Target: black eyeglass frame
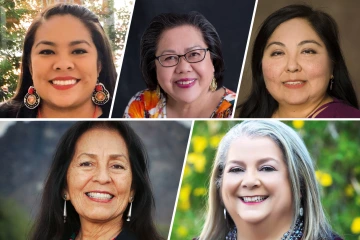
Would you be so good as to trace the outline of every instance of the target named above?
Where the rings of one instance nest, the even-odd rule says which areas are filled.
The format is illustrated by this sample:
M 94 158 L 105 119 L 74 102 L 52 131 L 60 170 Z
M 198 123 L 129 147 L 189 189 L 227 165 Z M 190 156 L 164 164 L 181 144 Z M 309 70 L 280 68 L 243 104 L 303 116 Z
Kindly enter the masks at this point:
M 159 61 L 160 65 L 163 67 L 173 67 L 178 65 L 181 57 L 185 57 L 183 58 L 189 63 L 196 63 L 200 62 L 204 60 L 206 56 L 206 52 L 211 50 L 208 49 L 210 48 L 202 48 L 198 49 L 194 49 L 189 51 L 182 55 L 174 54 L 164 54 L 159 56 L 155 56 L 155 59 Z M 205 51 L 204 57 L 200 60 L 199 61 L 191 62 L 187 59 L 186 55 L 191 52 L 196 51 L 198 50 L 202 50 Z M 178 58 L 177 64 L 169 66 L 164 66 L 161 62 L 159 58 L 164 56 L 177 56 Z

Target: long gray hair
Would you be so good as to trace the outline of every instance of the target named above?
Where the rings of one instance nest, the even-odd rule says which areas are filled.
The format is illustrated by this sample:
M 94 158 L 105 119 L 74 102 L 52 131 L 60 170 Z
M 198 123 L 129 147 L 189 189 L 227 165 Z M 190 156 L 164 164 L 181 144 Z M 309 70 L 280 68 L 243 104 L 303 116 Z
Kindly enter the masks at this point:
M 302 140 L 295 131 L 285 124 L 274 120 L 249 120 L 236 125 L 228 131 L 221 141 L 218 148 L 213 165 L 210 183 L 206 219 L 199 240 L 218 239 L 225 239 L 226 234 L 234 224 L 233 220 L 227 214 L 227 220 L 224 219 L 223 211 L 224 207 L 220 196 L 221 192 L 223 170 L 226 163 L 227 155 L 231 144 L 234 140 L 244 136 L 252 138 L 261 137 L 269 137 L 281 149 L 288 172 L 289 179 L 292 192 L 292 199 L 294 199 L 293 219 L 292 228 L 294 225 L 302 205 L 304 212 L 304 231 L 303 240 L 327 239 L 331 239 L 332 232 L 325 215 L 321 204 L 319 188 L 316 180 L 314 168 L 312 160 Z

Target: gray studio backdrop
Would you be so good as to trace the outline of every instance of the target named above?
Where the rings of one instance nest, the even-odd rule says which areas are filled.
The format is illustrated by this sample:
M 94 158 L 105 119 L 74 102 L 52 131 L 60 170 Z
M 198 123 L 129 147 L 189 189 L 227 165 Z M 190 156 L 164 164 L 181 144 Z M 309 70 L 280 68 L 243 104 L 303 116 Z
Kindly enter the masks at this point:
M 304 3 L 329 14 L 334 18 L 338 25 L 340 37 L 340 43 L 344 58 L 359 101 L 360 101 L 360 70 L 358 62 L 360 50 L 360 18 L 359 13 L 360 5 L 360 1 L 356 0 L 300 0 L 278 0 L 274 1 L 262 0 L 258 0 L 256 12 L 248 50 L 245 63 L 244 70 L 241 80 L 240 90 L 238 94 L 238 98 L 237 105 L 243 102 L 250 93 L 252 76 L 251 71 L 251 63 L 252 46 L 261 24 L 271 13 L 281 8 L 291 4 L 300 4 Z M 238 116 L 238 111 L 234 116 Z
M 35 216 L 38 212 L 44 181 L 47 175 L 57 143 L 62 135 L 74 122 L 65 121 L 57 122 L 41 121 L 43 122 L 0 122 L 0 233 L 0 239 L 27 239 L 26 232 L 31 226 Z M 191 122 L 180 122 L 171 121 L 161 122 L 157 121 L 147 122 L 129 122 L 131 126 L 143 141 L 148 152 L 150 176 L 155 197 L 156 209 L 156 225 L 165 237 L 167 237 L 171 221 L 188 140 Z

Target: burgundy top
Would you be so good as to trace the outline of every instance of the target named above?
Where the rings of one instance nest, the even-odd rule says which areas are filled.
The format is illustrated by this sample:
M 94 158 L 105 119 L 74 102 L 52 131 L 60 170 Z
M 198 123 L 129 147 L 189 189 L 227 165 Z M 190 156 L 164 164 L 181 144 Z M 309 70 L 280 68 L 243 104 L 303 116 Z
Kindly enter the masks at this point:
M 313 114 L 312 114 L 307 118 L 312 118 L 317 112 L 322 111 L 317 115 L 314 117 L 316 118 L 360 118 L 360 110 L 353 107 L 349 105 L 338 99 L 334 98 L 332 102 L 327 103 L 318 108 Z

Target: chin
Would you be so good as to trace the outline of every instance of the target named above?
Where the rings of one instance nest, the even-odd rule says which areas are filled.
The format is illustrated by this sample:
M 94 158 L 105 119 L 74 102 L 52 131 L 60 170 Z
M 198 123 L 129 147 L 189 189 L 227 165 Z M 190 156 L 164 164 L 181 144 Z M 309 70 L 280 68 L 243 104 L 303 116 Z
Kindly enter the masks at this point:
M 262 222 L 265 218 L 266 217 L 264 213 L 252 213 L 250 212 L 246 214 L 239 214 L 240 218 L 245 222 L 249 224 L 257 224 Z

